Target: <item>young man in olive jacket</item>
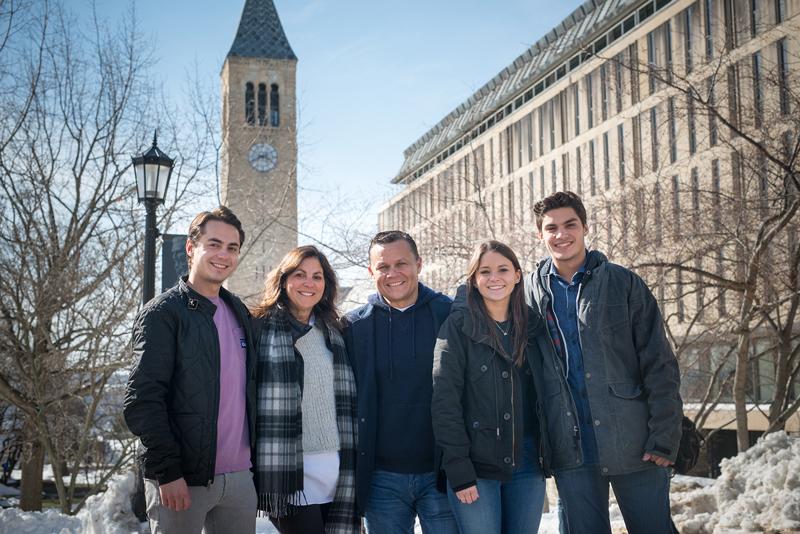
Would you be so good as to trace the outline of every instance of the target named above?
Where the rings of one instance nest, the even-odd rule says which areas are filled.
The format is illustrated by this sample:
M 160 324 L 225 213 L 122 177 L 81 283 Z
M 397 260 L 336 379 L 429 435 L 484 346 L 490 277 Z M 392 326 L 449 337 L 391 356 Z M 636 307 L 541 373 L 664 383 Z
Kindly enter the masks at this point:
M 608 261 L 600 251 L 586 251 L 585 236 L 588 232 L 586 212 L 580 197 L 570 192 L 557 192 L 534 205 L 538 234 L 550 254 L 526 280 L 527 297 L 544 315 L 558 362 L 566 379 L 572 402 L 545 403 L 546 418 L 574 420 L 574 433 L 550 432 L 551 460 L 561 501 L 561 531 L 575 533 L 611 533 L 608 511 L 609 483 L 614 492 L 629 533 L 672 533 L 669 502 L 669 466 L 675 461 L 681 434 L 682 404 L 679 393 L 679 366 L 667 338 L 658 304 L 643 280 L 631 271 Z
M 190 271 L 176 286 L 147 303 L 135 320 L 132 345 L 137 361 L 127 384 L 124 406 L 124 416 L 129 429 L 141 439 L 147 511 L 153 534 L 216 532 L 251 533 L 255 530 L 256 496 L 251 469 L 251 451 L 254 444 L 255 362 L 249 313 L 241 301 L 221 286 L 237 267 L 244 233 L 236 216 L 224 206 L 211 211 L 199 213 L 190 225 L 186 248 Z
M 369 272 L 376 285 L 377 293 L 369 297 L 368 302 L 345 316 L 345 339 L 356 376 L 358 395 L 358 452 L 356 470 L 356 497 L 360 512 L 365 515 L 367 531 L 371 534 L 405 534 L 412 531 L 415 517 L 419 517 L 424 534 L 457 534 L 457 527 L 445 493 L 434 469 L 434 440 L 431 417 L 433 351 L 439 327 L 450 312 L 451 300 L 417 281 L 423 263 L 414 241 L 406 232 L 388 231 L 376 234 L 369 247 Z

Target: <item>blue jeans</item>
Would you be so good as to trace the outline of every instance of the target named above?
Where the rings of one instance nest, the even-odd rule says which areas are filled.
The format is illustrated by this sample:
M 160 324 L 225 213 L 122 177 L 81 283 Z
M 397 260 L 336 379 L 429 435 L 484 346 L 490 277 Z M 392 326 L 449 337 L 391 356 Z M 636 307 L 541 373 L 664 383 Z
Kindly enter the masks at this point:
M 611 532 L 609 513 L 609 483 L 613 489 L 629 534 L 666 534 L 674 532 L 671 519 L 669 497 L 670 478 L 666 468 L 657 467 L 622 475 L 603 476 L 598 466 L 587 466 L 556 472 L 555 477 L 559 495 L 560 534 L 607 534 Z
M 504 482 L 481 478 L 477 479 L 478 500 L 470 504 L 465 504 L 459 501 L 452 489 L 448 485 L 448 497 L 459 527 L 461 534 L 525 534 L 537 532 L 541 517 L 545 493 L 545 480 L 538 463 L 534 440 L 526 438 L 523 442 L 523 453 L 520 464 L 514 471 L 510 481 Z
M 457 534 L 458 530 L 446 495 L 436 489 L 436 473 L 406 474 L 375 470 L 372 475 L 369 501 L 365 511 L 365 522 L 368 534 L 413 534 L 415 516 L 419 516 L 423 534 Z

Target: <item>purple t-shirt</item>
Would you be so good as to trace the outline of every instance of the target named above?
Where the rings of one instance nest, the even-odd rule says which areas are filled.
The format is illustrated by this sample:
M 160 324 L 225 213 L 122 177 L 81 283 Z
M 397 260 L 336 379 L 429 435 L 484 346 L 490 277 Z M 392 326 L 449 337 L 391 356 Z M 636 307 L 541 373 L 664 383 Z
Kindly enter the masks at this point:
M 245 333 L 232 310 L 220 297 L 210 299 L 217 307 L 214 316 L 214 322 L 218 332 L 220 351 L 220 375 L 219 410 L 217 422 L 217 441 L 215 475 L 246 470 L 251 468 L 249 441 L 249 433 L 247 424 L 245 372 L 246 366 L 246 340 Z

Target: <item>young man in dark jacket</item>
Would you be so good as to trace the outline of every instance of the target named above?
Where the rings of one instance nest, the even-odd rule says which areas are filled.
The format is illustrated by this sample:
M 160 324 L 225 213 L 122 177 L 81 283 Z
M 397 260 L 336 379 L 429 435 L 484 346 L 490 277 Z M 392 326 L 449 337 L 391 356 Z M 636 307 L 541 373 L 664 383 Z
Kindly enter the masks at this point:
M 575 418 L 574 434 L 570 436 L 558 431 L 550 434 L 553 467 L 562 507 L 561 532 L 584 533 L 611 533 L 608 511 L 608 486 L 612 485 L 629 533 L 671 533 L 668 467 L 675 461 L 681 434 L 682 409 L 678 363 L 667 339 L 657 302 L 643 280 L 628 269 L 609 262 L 601 252 L 586 250 L 584 238 L 588 232 L 585 207 L 578 196 L 570 192 L 558 192 L 534 205 L 537 229 L 550 255 L 526 280 L 527 295 L 545 317 L 552 341 L 572 397 L 572 403 L 550 403 L 545 409 L 548 418 Z
M 451 299 L 420 284 L 418 278 L 422 263 L 414 240 L 405 232 L 390 231 L 377 234 L 371 242 L 369 251 L 370 271 L 378 292 L 368 298 L 368 303 L 345 316 L 345 339 L 355 372 L 358 390 L 358 451 L 356 475 L 357 503 L 366 520 L 367 531 L 374 534 L 405 534 L 413 530 L 414 519 L 418 514 L 424 534 L 456 534 L 457 528 L 446 495 L 437 488 L 437 475 L 434 471 L 434 440 L 431 419 L 432 373 L 433 352 L 439 327 L 449 313 Z
M 190 225 L 186 248 L 190 271 L 176 286 L 149 302 L 136 317 L 133 330 L 133 348 L 137 361 L 127 384 L 124 406 L 124 416 L 129 429 L 141 439 L 147 510 L 152 532 L 156 534 L 211 532 L 255 532 L 256 498 L 251 469 L 251 451 L 253 446 L 255 393 L 253 344 L 249 313 L 241 301 L 220 286 L 237 268 L 244 233 L 236 216 L 224 206 L 211 211 L 198 214 Z

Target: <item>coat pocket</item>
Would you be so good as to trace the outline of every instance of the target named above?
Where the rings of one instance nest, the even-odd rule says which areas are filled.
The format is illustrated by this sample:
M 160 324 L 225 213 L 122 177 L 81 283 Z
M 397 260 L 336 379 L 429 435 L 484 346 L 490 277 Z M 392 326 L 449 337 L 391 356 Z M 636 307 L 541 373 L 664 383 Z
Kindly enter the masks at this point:
M 473 462 L 483 464 L 493 465 L 497 463 L 497 450 L 499 442 L 498 433 L 498 429 L 492 425 L 486 424 L 476 419 L 470 419 L 469 424 L 470 450 L 470 458 Z
M 611 396 L 611 402 L 617 427 L 616 437 L 624 466 L 634 466 L 640 464 L 649 432 L 648 428 L 649 408 L 641 385 L 634 383 L 609 383 L 609 389 Z

